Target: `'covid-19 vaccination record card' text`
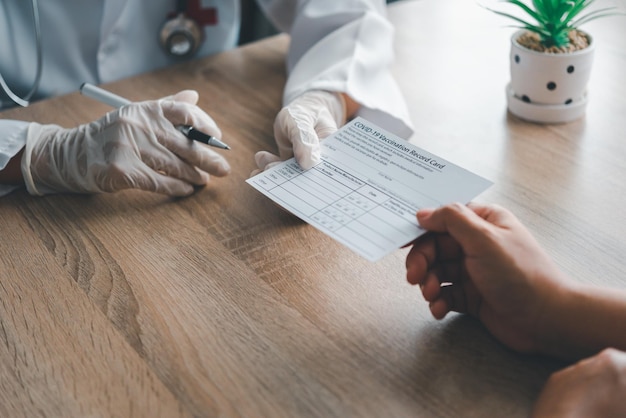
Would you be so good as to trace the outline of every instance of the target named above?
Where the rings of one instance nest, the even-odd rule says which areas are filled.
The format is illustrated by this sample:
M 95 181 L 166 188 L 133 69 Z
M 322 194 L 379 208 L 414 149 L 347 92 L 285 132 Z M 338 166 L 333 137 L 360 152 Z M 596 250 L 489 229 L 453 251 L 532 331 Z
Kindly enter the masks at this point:
M 412 241 L 425 232 L 418 225 L 415 214 L 419 208 L 435 207 L 454 202 L 468 203 L 493 183 L 481 177 L 423 150 L 361 118 L 356 118 L 321 142 L 322 158 L 319 164 L 307 171 L 302 170 L 294 159 L 287 160 L 247 180 L 249 184 L 287 210 L 342 243 L 370 261 L 375 261 Z

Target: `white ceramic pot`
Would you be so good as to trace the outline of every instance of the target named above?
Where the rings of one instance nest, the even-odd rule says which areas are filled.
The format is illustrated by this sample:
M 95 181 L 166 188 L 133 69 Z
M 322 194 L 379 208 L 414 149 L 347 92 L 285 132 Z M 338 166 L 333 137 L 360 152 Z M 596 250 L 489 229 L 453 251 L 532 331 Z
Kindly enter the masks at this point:
M 520 45 L 516 40 L 524 31 L 517 31 L 511 38 L 510 63 L 511 82 L 507 87 L 507 99 L 509 111 L 519 117 L 533 122 L 550 123 L 562 123 L 574 120 L 584 115 L 587 99 L 586 89 L 591 72 L 595 47 L 592 38 L 588 35 L 590 45 L 583 50 L 567 53 L 544 53 L 531 50 Z

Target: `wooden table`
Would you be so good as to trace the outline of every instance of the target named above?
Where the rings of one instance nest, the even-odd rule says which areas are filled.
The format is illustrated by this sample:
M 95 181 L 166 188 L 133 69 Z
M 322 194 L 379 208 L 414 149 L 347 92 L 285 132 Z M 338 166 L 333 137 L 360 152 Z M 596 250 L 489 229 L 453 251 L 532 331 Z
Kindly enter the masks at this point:
M 280 105 L 287 37 L 277 36 L 218 56 L 113 83 L 107 87 L 134 100 L 157 98 L 191 86 L 201 92 L 200 105 L 213 115 L 233 149 L 226 153 L 234 169 L 228 178 L 214 179 L 207 187 L 185 200 L 132 191 L 108 195 L 55 195 L 38 199 L 20 191 L 0 199 L 0 416 L 103 416 L 146 417 L 209 416 L 526 417 L 548 374 L 564 365 L 551 359 L 515 354 L 498 343 L 473 319 L 455 314 L 440 322 L 433 320 L 418 290 L 405 283 L 404 248 L 376 263 L 369 263 L 310 226 L 285 213 L 244 182 L 254 167 L 253 154 L 260 149 L 275 149 L 271 125 Z M 626 204 L 624 191 L 626 144 L 625 24 L 616 17 L 589 25 L 598 43 L 586 117 L 570 124 L 547 126 L 525 123 L 507 114 L 504 89 L 508 78 L 508 31 L 504 22 L 467 0 L 418 0 L 390 5 L 388 14 L 397 27 L 395 74 L 406 94 L 416 131 L 411 142 L 494 181 L 494 186 L 477 199 L 507 205 L 526 223 L 562 268 L 578 280 L 618 287 L 626 285 Z M 4 113 L 0 116 L 72 126 L 95 119 L 109 109 L 75 93 Z

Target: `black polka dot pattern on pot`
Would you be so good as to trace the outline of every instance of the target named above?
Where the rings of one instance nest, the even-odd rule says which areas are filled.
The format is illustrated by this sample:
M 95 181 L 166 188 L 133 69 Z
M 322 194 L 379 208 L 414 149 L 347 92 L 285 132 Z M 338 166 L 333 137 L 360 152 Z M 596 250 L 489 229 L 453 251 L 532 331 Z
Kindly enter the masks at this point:
M 545 81 L 545 87 L 548 91 L 555 92 L 558 90 L 557 81 Z M 574 64 L 569 64 L 562 67 L 560 71 L 564 71 L 568 74 L 573 74 L 576 72 L 576 68 Z M 526 103 L 533 103 L 530 97 L 526 94 L 515 94 L 517 98 Z M 516 64 L 520 64 L 523 58 L 518 54 L 514 54 L 512 57 L 512 62 Z M 563 105 L 571 105 L 575 101 L 571 98 L 567 98 L 563 103 Z M 542 81 L 536 80 L 540 82 Z

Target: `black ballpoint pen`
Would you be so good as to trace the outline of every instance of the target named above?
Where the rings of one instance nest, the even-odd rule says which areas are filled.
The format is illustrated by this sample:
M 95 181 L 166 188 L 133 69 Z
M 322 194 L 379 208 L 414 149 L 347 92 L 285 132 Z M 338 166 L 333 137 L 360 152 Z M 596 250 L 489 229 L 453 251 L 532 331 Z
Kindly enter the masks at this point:
M 89 83 L 83 83 L 80 88 L 81 94 L 116 108 L 132 103 L 129 100 Z M 220 140 L 214 137 L 196 129 L 192 126 L 186 125 L 177 126 L 177 129 L 190 139 L 223 149 L 230 149 L 229 146 Z
M 218 139 L 214 137 L 196 129 L 192 126 L 186 125 L 177 126 L 177 129 L 190 139 L 207 144 L 208 145 L 224 149 L 230 149 L 229 146 Z

